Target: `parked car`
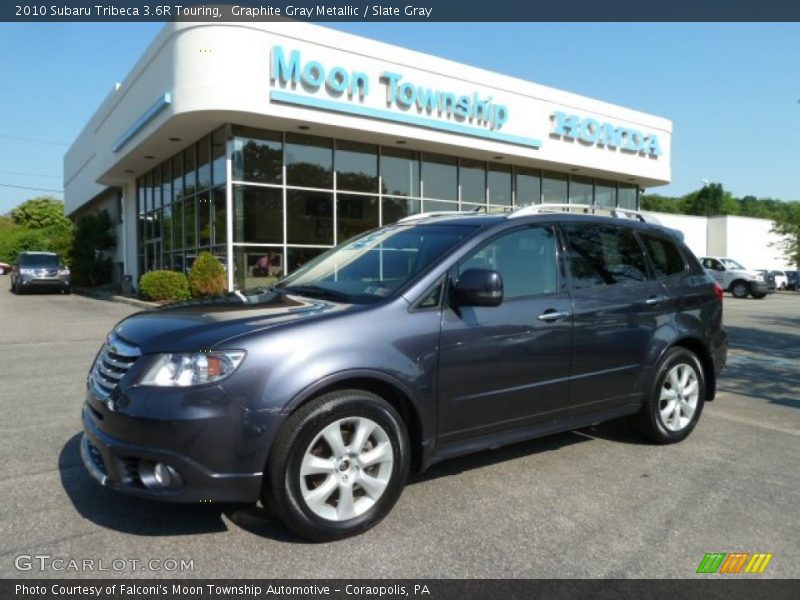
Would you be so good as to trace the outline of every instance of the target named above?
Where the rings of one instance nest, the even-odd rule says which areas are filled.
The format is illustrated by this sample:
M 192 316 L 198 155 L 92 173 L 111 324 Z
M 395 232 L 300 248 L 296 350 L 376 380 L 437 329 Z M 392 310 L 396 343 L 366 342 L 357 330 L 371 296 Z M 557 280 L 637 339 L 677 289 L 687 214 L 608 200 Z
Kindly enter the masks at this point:
M 11 291 L 18 294 L 36 290 L 58 291 L 69 294 L 71 290 L 71 282 L 69 269 L 58 254 L 50 252 L 39 252 L 27 251 L 18 254 L 10 275 Z
M 756 271 L 749 270 L 733 259 L 726 257 L 703 257 L 699 259 L 706 270 L 720 285 L 724 290 L 730 292 L 735 298 L 746 298 L 749 294 L 758 299 L 764 298 L 768 293 L 768 287 L 763 274 Z
M 398 500 L 411 468 L 421 470 L 448 458 L 621 417 L 632 417 L 639 431 L 653 443 L 668 444 L 684 440 L 696 426 L 705 402 L 714 399 L 717 377 L 726 362 L 727 336 L 722 325 L 722 290 L 673 231 L 629 218 L 574 214 L 541 204 L 503 215 L 449 213 L 420 215 L 368 232 L 319 256 L 269 289 L 247 295 L 239 290 L 214 306 L 199 303 L 138 313 L 118 323 L 107 337 L 88 375 L 81 452 L 86 469 L 103 485 L 138 496 L 176 502 L 262 502 L 299 535 L 314 540 L 332 540 L 359 533 L 378 523 Z M 465 494 L 492 494 L 483 490 L 465 490 Z
M 768 294 L 774 294 L 777 290 L 777 286 L 776 281 L 774 275 L 769 271 L 765 269 L 759 269 L 755 271 L 761 274 L 764 280 Z
M 800 289 L 800 271 L 795 270 L 791 271 L 786 271 L 787 281 L 787 290 L 796 290 Z
M 786 290 L 788 287 L 788 283 L 787 272 L 782 270 L 770 270 L 769 273 L 774 279 L 777 288 L 781 290 Z
M 0 262 L 0 275 L 4 275 L 10 273 L 12 269 L 12 265 L 9 264 L 4 262 Z

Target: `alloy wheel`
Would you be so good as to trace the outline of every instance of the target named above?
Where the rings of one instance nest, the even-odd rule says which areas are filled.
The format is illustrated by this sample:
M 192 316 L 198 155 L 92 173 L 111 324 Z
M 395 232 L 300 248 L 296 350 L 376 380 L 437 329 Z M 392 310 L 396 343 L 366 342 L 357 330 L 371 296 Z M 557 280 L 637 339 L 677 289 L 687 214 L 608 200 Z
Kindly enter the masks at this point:
M 698 375 L 693 366 L 685 363 L 681 363 L 674 366 L 665 377 L 661 387 L 659 403 L 659 412 L 661 420 L 666 429 L 673 432 L 679 432 L 689 425 L 696 411 L 700 395 Z
M 388 433 L 375 421 L 362 417 L 342 418 L 328 425 L 316 435 L 303 456 L 300 467 L 300 485 L 302 497 L 307 507 L 319 517 L 333 521 L 345 521 L 363 514 L 375 505 L 386 489 L 392 474 L 394 459 L 394 453 Z

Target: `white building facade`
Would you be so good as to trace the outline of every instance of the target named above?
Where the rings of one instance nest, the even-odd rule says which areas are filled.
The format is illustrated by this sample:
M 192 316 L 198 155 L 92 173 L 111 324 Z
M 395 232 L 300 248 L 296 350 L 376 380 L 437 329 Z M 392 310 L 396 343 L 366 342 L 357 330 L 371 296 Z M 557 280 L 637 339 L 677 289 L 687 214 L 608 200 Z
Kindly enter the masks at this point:
M 736 216 L 724 216 L 708 217 L 661 213 L 649 213 L 663 225 L 681 231 L 687 245 L 698 257 L 707 256 L 730 257 L 750 269 L 785 270 L 795 270 L 798 266 L 788 262 L 782 250 L 786 237 L 773 232 L 774 222 L 766 219 Z
M 308 23 L 167 23 L 128 76 L 103 102 L 65 156 L 65 199 L 68 214 L 107 207 L 117 223 L 117 271 L 135 280 L 145 271 L 158 268 L 185 270 L 200 251 L 211 251 L 227 265 L 230 289 L 258 284 L 260 278 L 284 274 L 328 248 L 356 234 L 414 213 L 441 210 L 503 209 L 537 202 L 565 202 L 637 208 L 640 189 L 669 183 L 672 123 L 667 119 L 310 24 Z

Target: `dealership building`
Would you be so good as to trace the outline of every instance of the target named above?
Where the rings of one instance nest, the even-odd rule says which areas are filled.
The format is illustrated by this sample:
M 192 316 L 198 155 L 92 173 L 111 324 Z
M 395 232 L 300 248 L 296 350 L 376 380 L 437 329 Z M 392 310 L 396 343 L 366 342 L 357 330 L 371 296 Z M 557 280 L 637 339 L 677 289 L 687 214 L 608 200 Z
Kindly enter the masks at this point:
M 249 288 L 267 277 L 289 272 L 328 248 L 363 231 L 421 212 L 452 210 L 502 210 L 537 202 L 576 203 L 637 209 L 641 190 L 670 182 L 671 122 L 664 118 L 307 23 L 273 22 L 265 23 L 167 23 L 123 82 L 114 87 L 64 157 L 66 211 L 74 218 L 92 210 L 108 209 L 116 226 L 115 277 L 130 276 L 135 283 L 143 272 L 155 269 L 186 270 L 200 251 L 210 251 L 226 264 L 231 289 Z

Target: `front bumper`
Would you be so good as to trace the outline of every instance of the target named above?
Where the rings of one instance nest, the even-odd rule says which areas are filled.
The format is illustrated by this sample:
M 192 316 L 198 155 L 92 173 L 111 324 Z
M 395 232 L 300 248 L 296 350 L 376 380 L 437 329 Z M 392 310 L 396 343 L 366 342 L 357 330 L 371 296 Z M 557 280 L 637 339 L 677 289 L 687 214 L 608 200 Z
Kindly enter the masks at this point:
M 152 420 L 116 414 L 103 410 L 102 405 L 89 393 L 82 412 L 84 434 L 81 443 L 81 455 L 88 472 L 102 485 L 128 494 L 165 501 L 189 503 L 202 502 L 255 502 L 260 496 L 262 471 L 237 472 L 236 466 L 249 467 L 253 460 L 238 461 L 234 453 L 228 460 L 231 469 L 220 471 L 209 468 L 188 455 L 175 450 L 182 447 L 189 449 L 197 442 L 208 445 L 216 438 L 226 436 L 214 431 L 213 422 L 209 422 L 205 434 L 208 439 L 196 440 L 198 428 L 186 426 L 176 421 L 156 423 Z M 111 420 L 118 431 L 126 420 L 130 421 L 129 431 L 134 433 L 142 429 L 169 431 L 163 444 L 153 444 L 152 438 L 145 444 L 115 438 L 103 429 Z M 172 467 L 180 476 L 180 485 L 173 487 L 156 486 L 147 474 L 157 462 Z M 225 452 L 225 440 L 216 439 L 219 452 Z
M 22 276 L 18 278 L 18 284 L 21 289 L 28 290 L 36 289 L 49 290 L 65 290 L 70 288 L 70 277 L 46 277 L 46 278 L 30 276 Z
M 758 295 L 771 293 L 770 292 L 767 282 L 750 281 L 749 285 L 751 294 L 758 294 Z M 774 288 L 772 291 L 774 292 Z

